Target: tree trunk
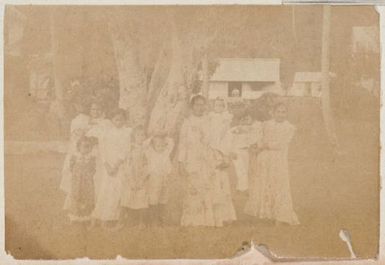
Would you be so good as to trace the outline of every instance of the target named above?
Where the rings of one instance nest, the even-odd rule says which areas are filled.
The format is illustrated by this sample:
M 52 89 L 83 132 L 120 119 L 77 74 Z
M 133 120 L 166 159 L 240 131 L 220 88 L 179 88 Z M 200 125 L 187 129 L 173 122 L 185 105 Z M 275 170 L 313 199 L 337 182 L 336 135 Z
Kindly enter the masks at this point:
M 209 76 L 208 63 L 208 55 L 206 50 L 202 59 L 202 93 L 204 97 L 208 98 L 209 90 Z
M 51 49 L 51 53 L 53 65 L 53 71 L 54 88 L 55 100 L 58 104 L 62 104 L 64 92 L 63 83 L 63 81 L 61 77 L 63 74 L 60 68 L 61 62 L 61 57 L 58 51 L 59 41 L 58 42 L 58 37 L 56 33 L 56 23 L 55 18 L 58 12 L 56 12 L 56 8 L 54 6 L 51 13 L 50 14 L 50 35 Z
M 140 125 L 144 126 L 146 118 L 146 104 L 147 96 L 146 77 L 144 71 L 140 65 L 136 41 L 132 38 L 134 37 L 132 32 L 123 32 L 125 28 L 119 23 L 117 23 L 112 19 L 109 24 L 109 28 L 111 35 L 118 72 L 120 92 L 119 101 L 119 107 L 125 110 L 129 113 L 129 119 L 130 125 L 134 127 Z
M 336 135 L 334 121 L 330 101 L 330 76 L 329 72 L 330 64 L 330 54 L 329 50 L 330 40 L 330 6 L 323 6 L 323 17 L 322 40 L 322 59 L 321 63 L 322 77 L 322 96 L 321 100 L 322 106 L 322 111 L 328 137 L 332 145 L 336 148 L 338 147 L 337 137 Z
M 174 27 L 172 40 L 171 41 L 172 52 L 171 61 L 171 67 L 165 83 L 161 89 L 158 97 L 156 101 L 149 120 L 148 133 L 152 134 L 160 132 L 167 133 L 170 135 L 174 135 L 176 131 L 177 125 L 182 117 L 187 104 L 189 91 L 188 92 L 188 87 L 185 81 L 185 57 L 183 52 L 181 43 L 177 36 L 176 27 Z
M 147 107 L 151 110 L 154 106 L 162 88 L 165 84 L 170 71 L 171 65 L 172 53 L 171 46 L 171 42 L 166 41 L 160 52 L 153 72 L 151 78 L 148 88 L 147 103 Z

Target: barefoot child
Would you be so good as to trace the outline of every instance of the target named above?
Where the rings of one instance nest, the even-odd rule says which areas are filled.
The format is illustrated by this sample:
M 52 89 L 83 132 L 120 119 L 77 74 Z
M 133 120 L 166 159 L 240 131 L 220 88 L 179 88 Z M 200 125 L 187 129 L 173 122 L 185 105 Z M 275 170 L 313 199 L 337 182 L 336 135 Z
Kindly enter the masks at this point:
M 108 228 L 113 228 L 117 226 L 120 215 L 120 207 L 121 193 L 122 177 L 123 173 L 122 166 L 128 155 L 130 148 L 131 128 L 126 127 L 126 112 L 121 109 L 111 112 L 111 127 L 106 130 L 99 144 L 99 149 L 101 157 L 101 160 L 104 166 L 104 173 L 96 203 L 95 210 L 93 216 L 98 220 L 102 221 L 103 225 Z
M 96 169 L 96 159 L 92 152 L 93 145 L 95 141 L 91 138 L 83 136 L 77 142 L 77 152 L 72 155 L 70 159 L 71 183 L 70 191 L 67 196 L 69 216 L 71 221 L 90 221 L 90 216 L 94 208 L 95 203 L 94 196 L 94 176 Z
M 170 155 L 174 147 L 174 141 L 164 134 L 156 134 L 148 140 L 145 149 L 145 154 L 147 162 L 149 179 L 147 188 L 148 192 L 151 218 L 155 223 L 163 224 L 164 206 L 167 202 L 167 181 L 172 169 L 172 165 Z
M 141 227 L 143 227 L 145 223 L 145 215 L 147 214 L 149 206 L 149 198 L 147 189 L 148 183 L 148 173 L 147 160 L 144 151 L 144 142 L 146 138 L 145 130 L 143 126 L 138 126 L 133 131 L 131 147 L 130 153 L 124 165 L 124 179 L 122 189 L 122 196 L 121 205 L 124 209 L 126 219 L 129 218 L 132 223 Z
M 287 121 L 287 109 L 284 104 L 280 103 L 274 107 L 273 115 L 273 119 L 263 123 L 263 136 L 261 146 L 262 151 L 257 156 L 257 172 L 254 182 L 253 192 L 249 194 L 249 198 L 245 206 L 245 213 L 254 216 L 261 218 L 269 219 L 294 225 L 299 223 L 297 216 L 293 208 L 290 187 L 290 181 L 288 165 L 288 153 L 289 145 L 295 133 L 295 127 Z

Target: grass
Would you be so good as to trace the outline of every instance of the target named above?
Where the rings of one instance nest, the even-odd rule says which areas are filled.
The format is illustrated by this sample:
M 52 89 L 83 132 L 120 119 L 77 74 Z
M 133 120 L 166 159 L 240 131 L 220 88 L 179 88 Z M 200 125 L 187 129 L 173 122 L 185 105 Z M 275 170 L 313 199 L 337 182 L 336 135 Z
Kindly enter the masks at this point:
M 298 126 L 298 132 L 292 144 L 289 155 L 290 159 L 291 182 L 294 205 L 301 222 L 300 226 L 276 226 L 271 223 L 247 218 L 239 213 L 239 220 L 230 226 L 219 228 L 189 228 L 176 226 L 180 215 L 182 196 L 177 176 L 175 178 L 171 203 L 167 206 L 170 226 L 164 227 L 151 227 L 144 230 L 128 227 L 116 232 L 96 228 L 90 231 L 79 225 L 71 225 L 62 209 L 64 194 L 59 190 L 60 172 L 64 156 L 53 153 L 41 153 L 34 155 L 6 155 L 5 181 L 6 223 L 6 250 L 18 259 L 44 259 L 71 258 L 87 256 L 91 258 L 115 258 L 118 254 L 128 258 L 225 258 L 233 255 L 243 241 L 253 240 L 257 243 L 262 243 L 279 256 L 286 257 L 318 257 L 327 258 L 349 257 L 349 253 L 345 245 L 338 237 L 339 230 L 343 228 L 350 231 L 357 256 L 363 258 L 374 258 L 378 251 L 379 225 L 379 138 L 378 124 L 348 121 L 338 122 L 338 133 L 343 154 L 338 156 L 333 153 L 325 138 L 321 124 L 316 123 L 312 128 Z M 244 206 L 245 195 L 234 193 L 234 202 L 239 212 Z

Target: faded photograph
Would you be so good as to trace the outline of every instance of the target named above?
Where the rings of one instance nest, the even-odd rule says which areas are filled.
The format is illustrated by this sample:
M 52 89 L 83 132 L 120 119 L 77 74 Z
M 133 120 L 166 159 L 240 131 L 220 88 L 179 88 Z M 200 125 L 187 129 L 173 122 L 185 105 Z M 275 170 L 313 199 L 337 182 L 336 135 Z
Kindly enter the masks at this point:
M 17 259 L 69 259 L 83 257 L 94 259 L 114 259 L 117 255 L 131 259 L 196 259 L 229 258 L 255 246 L 261 255 L 268 253 L 285 258 L 373 258 L 377 256 L 379 235 L 379 151 L 380 67 L 379 15 L 373 7 L 358 6 L 67 6 L 8 5 L 5 9 L 4 31 L 5 181 L 5 251 Z

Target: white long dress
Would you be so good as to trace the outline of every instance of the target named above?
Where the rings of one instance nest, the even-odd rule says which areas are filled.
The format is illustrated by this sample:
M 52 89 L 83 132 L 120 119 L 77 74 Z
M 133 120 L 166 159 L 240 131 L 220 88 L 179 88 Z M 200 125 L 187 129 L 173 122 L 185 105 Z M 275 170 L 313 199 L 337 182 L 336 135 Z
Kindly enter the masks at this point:
M 97 139 L 98 143 L 93 147 L 93 151 L 92 151 L 96 158 L 96 171 L 94 176 L 95 192 L 95 201 L 97 201 L 97 197 L 100 191 L 101 183 L 103 179 L 104 173 L 105 172 L 103 163 L 101 157 L 101 153 L 99 149 L 99 143 L 101 142 L 104 135 L 106 131 L 110 129 L 112 126 L 112 122 L 104 118 L 97 118 L 95 119 L 90 119 L 87 131 L 85 135 L 88 137 L 94 137 Z
M 143 143 L 140 144 L 136 143 L 132 143 L 130 153 L 123 168 L 124 173 L 123 177 L 122 190 L 121 206 L 127 208 L 136 210 L 148 208 L 149 206 L 148 183 L 148 170 L 146 157 L 144 151 L 144 147 Z
M 216 167 L 215 171 L 215 176 L 213 186 L 213 200 L 214 210 L 215 226 L 222 226 L 224 222 L 227 222 L 236 220 L 236 213 L 233 204 L 230 185 L 229 177 L 227 168 L 220 169 Z M 232 115 L 227 112 L 218 113 L 212 112 L 208 115 L 209 121 L 208 138 L 210 147 L 214 150 L 215 162 L 217 166 L 223 163 L 228 164 L 227 160 L 221 150 L 223 149 L 223 139 L 230 127 L 232 119 Z
M 246 125 L 236 126 L 230 129 L 226 134 L 223 140 L 222 148 L 225 153 L 233 153 L 237 156 L 233 161 L 234 166 L 236 175 L 236 189 L 239 191 L 247 191 L 249 187 L 249 171 L 250 157 L 249 150 L 251 146 L 255 144 L 260 140 L 261 136 L 261 130 L 259 121 L 251 125 Z
M 244 212 L 249 215 L 256 216 L 260 218 L 271 219 L 287 223 L 294 225 L 299 223 L 296 213 L 294 212 L 290 187 L 290 179 L 288 165 L 288 150 L 290 142 L 295 132 L 295 127 L 287 121 L 281 122 L 271 120 L 263 123 L 263 138 L 262 142 L 270 148 L 263 151 L 257 156 L 257 170 L 252 182 L 254 184 L 250 190 L 248 201 L 245 206 Z
M 213 184 L 215 177 L 215 162 L 212 150 L 209 147 L 207 138 L 208 120 L 207 116 L 191 116 L 183 121 L 180 133 L 178 152 L 178 161 L 182 163 L 186 172 L 183 182 L 185 187 L 181 223 L 182 226 L 215 226 L 215 222 L 213 204 Z
M 227 132 L 230 128 L 231 123 L 232 121 L 233 115 L 226 111 L 225 111 L 221 113 L 211 112 L 208 115 L 209 122 L 208 139 L 209 143 L 211 147 L 217 150 L 221 150 L 222 141 Z
M 172 164 L 170 159 L 170 155 L 174 147 L 174 141 L 170 138 L 166 138 L 166 142 L 167 146 L 163 151 L 158 152 L 154 150 L 150 143 L 151 139 L 146 143 L 145 148 L 145 154 L 147 162 L 147 167 L 149 179 L 148 182 L 148 188 L 149 204 L 152 205 L 165 204 L 168 198 L 167 193 L 166 181 L 170 174 L 172 169 Z
M 113 167 L 119 164 L 121 165 L 118 170 L 117 174 L 114 176 L 110 176 L 104 166 L 103 171 L 104 172 L 96 202 L 95 209 L 93 213 L 93 217 L 99 220 L 106 221 L 113 221 L 119 219 L 120 211 L 120 205 L 123 173 L 122 161 L 125 161 L 130 151 L 131 129 L 126 127 L 118 128 L 112 126 L 106 130 L 99 144 L 99 150 L 102 163 L 107 163 Z

